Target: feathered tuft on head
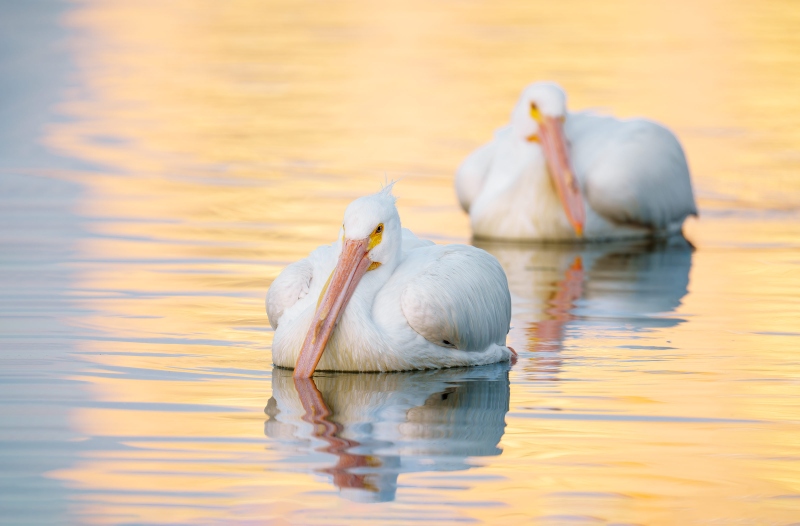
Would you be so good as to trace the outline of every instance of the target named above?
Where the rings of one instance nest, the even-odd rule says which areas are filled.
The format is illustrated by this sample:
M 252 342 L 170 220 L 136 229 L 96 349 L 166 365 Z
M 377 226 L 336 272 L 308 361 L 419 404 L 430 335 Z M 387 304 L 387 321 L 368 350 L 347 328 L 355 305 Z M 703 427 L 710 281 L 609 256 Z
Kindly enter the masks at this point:
M 400 180 L 392 180 L 390 183 L 385 176 L 384 182 L 381 187 L 379 194 L 386 196 L 391 197 L 394 203 L 396 202 L 396 198 L 393 194 L 393 186 Z
M 344 224 L 347 237 L 358 238 L 365 237 L 381 223 L 386 223 L 386 228 L 395 223 L 399 226 L 400 222 L 398 213 L 395 204 L 397 199 L 392 193 L 394 182 L 386 185 L 377 193 L 359 198 L 352 202 L 345 211 Z

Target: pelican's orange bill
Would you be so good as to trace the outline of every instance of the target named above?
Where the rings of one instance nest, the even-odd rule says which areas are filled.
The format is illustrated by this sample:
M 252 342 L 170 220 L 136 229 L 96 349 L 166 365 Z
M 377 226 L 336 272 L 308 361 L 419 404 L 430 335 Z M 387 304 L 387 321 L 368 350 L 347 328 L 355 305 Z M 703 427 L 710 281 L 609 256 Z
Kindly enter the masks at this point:
M 310 327 L 297 359 L 293 375 L 296 378 L 308 378 L 312 376 L 324 352 L 328 341 L 339 319 L 359 282 L 372 262 L 367 255 L 370 238 L 359 240 L 353 240 L 345 239 L 339 259 L 327 286 L 323 291 Z
M 582 195 L 570 163 L 562 120 L 547 116 L 542 116 L 538 121 L 540 132 L 540 140 L 548 168 L 555 187 L 569 221 L 575 230 L 578 237 L 582 237 L 585 221 L 585 210 Z

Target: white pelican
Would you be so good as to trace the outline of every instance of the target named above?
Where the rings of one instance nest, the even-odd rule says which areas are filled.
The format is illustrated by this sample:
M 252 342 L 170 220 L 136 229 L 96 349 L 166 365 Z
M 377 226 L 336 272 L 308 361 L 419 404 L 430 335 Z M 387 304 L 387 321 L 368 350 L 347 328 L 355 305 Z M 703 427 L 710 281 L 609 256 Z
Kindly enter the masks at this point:
M 509 404 L 508 364 L 499 363 L 489 366 L 384 374 L 335 373 L 310 379 L 292 377 L 292 372 L 275 367 L 272 374 L 272 395 L 265 409 L 264 433 L 273 440 L 272 448 L 282 448 L 289 465 L 295 464 L 329 476 L 345 498 L 362 502 L 390 501 L 395 498 L 400 473 L 468 470 L 475 466 L 474 457 L 499 456 L 503 451 L 497 446 L 503 437 Z
M 310 377 L 315 369 L 349 371 L 397 371 L 487 364 L 511 359 L 513 352 L 505 344 L 511 316 L 511 303 L 506 276 L 497 260 L 483 250 L 463 245 L 438 246 L 419 239 L 401 225 L 390 186 L 379 193 L 357 199 L 347 207 L 337 241 L 332 245 L 319 247 L 306 258 L 286 267 L 271 285 L 266 298 L 266 307 L 271 326 L 275 329 L 272 352 L 275 365 L 295 369 L 294 377 Z
M 656 122 L 644 119 L 621 120 L 587 112 L 567 113 L 565 92 L 554 82 L 538 82 L 526 87 L 512 113 L 510 124 L 496 132 L 494 139 L 468 156 L 456 172 L 456 191 L 462 207 L 469 214 L 475 238 L 551 241 L 597 240 L 669 235 L 679 232 L 686 217 L 697 214 L 687 162 L 680 143 L 671 131 Z

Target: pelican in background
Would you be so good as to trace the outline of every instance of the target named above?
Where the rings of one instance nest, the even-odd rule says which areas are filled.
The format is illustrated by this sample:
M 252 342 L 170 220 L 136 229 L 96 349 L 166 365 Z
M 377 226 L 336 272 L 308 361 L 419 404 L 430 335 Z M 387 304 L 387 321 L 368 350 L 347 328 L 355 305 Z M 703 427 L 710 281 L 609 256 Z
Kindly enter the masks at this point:
M 594 241 L 655 236 L 664 237 L 680 232 L 686 216 L 697 214 L 687 162 L 682 147 L 673 133 L 662 125 L 646 119 L 621 119 L 585 112 L 567 112 L 565 91 L 553 82 L 538 82 L 526 87 L 512 113 L 510 124 L 497 131 L 493 140 L 470 154 L 458 169 L 455 184 L 461 206 L 469 214 L 475 238 L 547 241 Z
M 346 371 L 396 371 L 478 365 L 510 360 L 515 353 L 505 345 L 511 316 L 511 303 L 506 276 L 498 261 L 485 251 L 471 246 L 457 245 L 440 246 L 421 240 L 402 227 L 390 185 L 379 193 L 357 199 L 347 207 L 337 241 L 331 245 L 319 247 L 306 258 L 286 267 L 271 285 L 266 298 L 266 307 L 270 323 L 275 330 L 272 352 L 274 365 L 294 369 L 294 377 L 309 378 L 316 369 Z

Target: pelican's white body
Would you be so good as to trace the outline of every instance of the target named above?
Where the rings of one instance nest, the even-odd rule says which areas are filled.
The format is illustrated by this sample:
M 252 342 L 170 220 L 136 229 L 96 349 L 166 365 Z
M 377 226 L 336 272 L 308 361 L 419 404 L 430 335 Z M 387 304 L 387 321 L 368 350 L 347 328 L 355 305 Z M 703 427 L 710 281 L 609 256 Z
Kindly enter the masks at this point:
M 392 243 L 393 254 L 378 267 L 364 275 L 343 312 L 316 370 L 367 371 L 399 371 L 488 364 L 511 359 L 511 352 L 505 345 L 511 314 L 511 304 L 506 275 L 494 256 L 474 247 L 461 245 L 438 246 L 418 238 L 407 229 L 400 229 L 399 216 L 396 223 L 387 220 L 383 243 Z M 267 310 L 271 324 L 275 331 L 272 350 L 273 362 L 280 367 L 294 368 L 325 283 L 336 265 L 342 248 L 341 239 L 332 245 L 319 247 L 306 258 L 288 266 L 273 282 L 267 296 Z M 361 199 L 379 198 L 383 193 Z M 347 225 L 347 233 L 356 228 Z
M 566 113 L 566 96 L 556 84 L 538 83 L 526 88 L 512 116 L 512 123 L 496 132 L 494 139 L 468 156 L 459 168 L 456 177 L 456 190 L 462 207 L 469 213 L 474 235 L 479 238 L 550 241 L 579 241 L 550 180 L 542 146 L 525 138 L 536 132 L 536 125 L 529 116 L 528 104 L 535 101 L 546 114 L 564 119 L 564 131 L 569 147 L 569 156 L 584 199 L 586 213 L 583 240 L 604 240 L 667 235 L 679 232 L 686 216 L 697 214 L 686 158 L 679 142 L 672 132 L 658 123 L 644 119 L 621 120 L 586 112 Z

